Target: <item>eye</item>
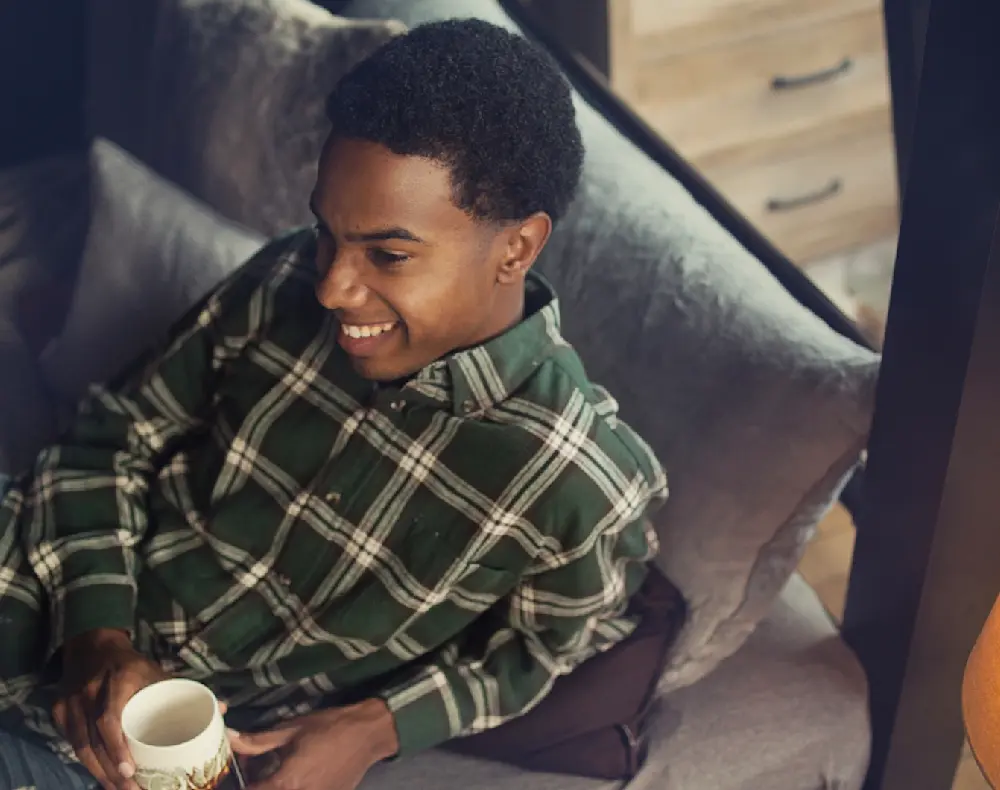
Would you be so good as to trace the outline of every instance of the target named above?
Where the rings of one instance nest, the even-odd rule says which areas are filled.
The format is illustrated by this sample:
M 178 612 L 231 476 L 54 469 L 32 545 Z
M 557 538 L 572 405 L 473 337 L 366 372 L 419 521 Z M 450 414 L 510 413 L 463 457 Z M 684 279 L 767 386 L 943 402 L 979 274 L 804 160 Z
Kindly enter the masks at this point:
M 401 253 L 394 253 L 378 248 L 369 250 L 369 256 L 371 260 L 376 266 L 385 267 L 389 267 L 400 264 L 409 259 L 409 255 Z

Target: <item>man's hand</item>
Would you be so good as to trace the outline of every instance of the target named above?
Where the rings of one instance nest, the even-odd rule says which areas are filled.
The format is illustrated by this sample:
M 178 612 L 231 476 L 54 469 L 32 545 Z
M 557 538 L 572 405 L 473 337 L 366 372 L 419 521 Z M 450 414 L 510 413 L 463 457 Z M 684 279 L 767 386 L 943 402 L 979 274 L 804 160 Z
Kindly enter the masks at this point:
M 398 743 L 393 717 L 382 700 L 371 699 L 353 706 L 316 712 L 293 720 L 270 731 L 254 734 L 229 733 L 235 754 L 245 757 L 254 757 L 277 751 L 281 758 L 280 768 L 270 776 L 252 785 L 250 790 L 354 790 L 373 765 L 396 754 Z
M 53 718 L 67 740 L 73 747 L 79 760 L 94 776 L 106 790 L 139 790 L 131 778 L 134 774 L 134 766 L 122 732 L 121 715 L 126 703 L 139 690 L 167 676 L 158 665 L 135 650 L 128 635 L 122 631 L 100 629 L 85 633 L 67 642 L 64 648 L 64 674 L 60 696 L 53 709 Z

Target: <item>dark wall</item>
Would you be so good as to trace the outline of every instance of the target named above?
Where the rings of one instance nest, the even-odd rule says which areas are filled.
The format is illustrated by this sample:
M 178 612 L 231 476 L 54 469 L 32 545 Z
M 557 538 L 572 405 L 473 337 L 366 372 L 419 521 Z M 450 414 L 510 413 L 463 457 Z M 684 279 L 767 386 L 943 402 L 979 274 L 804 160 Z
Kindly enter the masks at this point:
M 78 146 L 84 142 L 85 0 L 1 0 L 0 5 L 0 166 L 10 165 Z

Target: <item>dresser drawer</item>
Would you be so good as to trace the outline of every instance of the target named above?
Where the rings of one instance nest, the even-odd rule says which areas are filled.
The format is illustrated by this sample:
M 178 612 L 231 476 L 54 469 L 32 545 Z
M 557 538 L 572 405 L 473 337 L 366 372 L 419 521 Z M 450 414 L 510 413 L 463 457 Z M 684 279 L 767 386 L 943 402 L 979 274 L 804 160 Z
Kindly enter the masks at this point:
M 642 61 L 653 55 L 672 54 L 730 44 L 739 40 L 772 33 L 787 28 L 818 24 L 858 11 L 878 11 L 881 7 L 881 0 L 608 0 L 613 23 L 618 29 L 612 31 L 612 36 L 623 42 L 630 40 L 634 46 L 633 53 Z
M 661 57 L 634 64 L 633 93 L 629 100 L 652 126 L 690 159 L 698 163 L 734 148 L 751 148 L 756 144 L 833 123 L 840 118 L 889 107 L 889 85 L 880 11 L 876 9 L 858 12 L 817 24 L 744 39 L 729 45 Z
M 802 263 L 845 248 L 870 242 L 895 232 L 898 228 L 894 157 L 888 112 L 877 111 L 852 121 L 800 137 L 782 149 L 776 149 L 752 162 L 735 159 L 699 168 L 708 180 L 754 225 L 796 263 Z

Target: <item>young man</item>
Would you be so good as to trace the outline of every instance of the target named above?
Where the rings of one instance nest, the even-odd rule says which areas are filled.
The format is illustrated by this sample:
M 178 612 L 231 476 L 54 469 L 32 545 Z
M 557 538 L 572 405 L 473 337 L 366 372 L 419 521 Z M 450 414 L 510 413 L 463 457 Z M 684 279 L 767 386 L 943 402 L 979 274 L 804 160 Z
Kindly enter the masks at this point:
M 354 789 L 374 762 L 499 725 L 538 704 L 557 677 L 626 637 L 636 625 L 625 610 L 658 546 L 644 514 L 665 497 L 665 475 L 646 445 L 616 417 L 615 401 L 588 380 L 577 356 L 560 336 L 556 296 L 531 267 L 577 188 L 583 153 L 568 86 L 546 56 L 520 38 L 479 21 L 426 25 L 391 42 L 345 77 L 329 100 L 330 133 L 311 200 L 316 228 L 275 240 L 175 326 L 167 343 L 90 398 L 60 444 L 43 452 L 31 472 L 13 481 L 0 508 L 0 615 L 2 619 L 0 772 L 35 771 L 12 784 L 45 784 L 39 777 L 60 774 L 59 787 L 84 787 L 86 774 L 29 743 L 37 735 L 78 762 L 105 787 L 135 787 L 119 720 L 123 705 L 139 688 L 171 674 L 207 682 L 228 707 L 237 751 L 249 755 L 281 750 L 279 774 L 258 788 Z

